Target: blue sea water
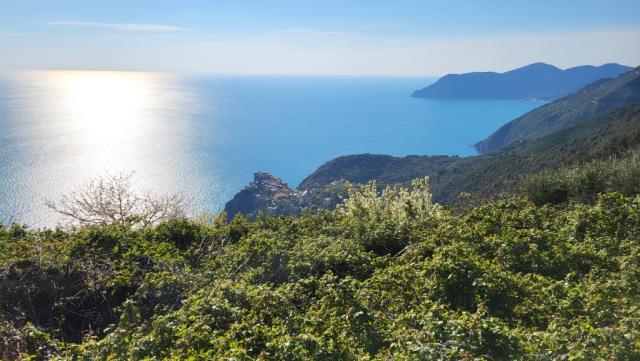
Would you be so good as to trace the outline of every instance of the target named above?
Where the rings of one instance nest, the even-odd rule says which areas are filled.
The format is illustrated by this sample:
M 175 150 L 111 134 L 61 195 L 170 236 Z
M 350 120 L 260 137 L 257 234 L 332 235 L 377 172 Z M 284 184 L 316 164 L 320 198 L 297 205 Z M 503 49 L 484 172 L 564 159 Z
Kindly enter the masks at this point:
M 340 155 L 362 153 L 378 153 L 402 156 L 413 154 L 473 155 L 473 145 L 510 120 L 540 105 L 536 102 L 416 99 L 409 96 L 413 91 L 434 81 L 427 78 L 362 77 L 247 76 L 181 77 L 151 73 L 48 71 L 13 74 L 0 77 L 0 220 L 14 220 L 34 226 L 50 225 L 56 222 L 57 216 L 44 206 L 44 199 L 54 199 L 79 187 L 90 179 L 106 174 L 135 172 L 134 182 L 140 190 L 156 193 L 181 193 L 190 198 L 193 213 L 218 212 L 231 197 L 251 180 L 255 171 L 271 172 L 295 186 L 321 164 Z

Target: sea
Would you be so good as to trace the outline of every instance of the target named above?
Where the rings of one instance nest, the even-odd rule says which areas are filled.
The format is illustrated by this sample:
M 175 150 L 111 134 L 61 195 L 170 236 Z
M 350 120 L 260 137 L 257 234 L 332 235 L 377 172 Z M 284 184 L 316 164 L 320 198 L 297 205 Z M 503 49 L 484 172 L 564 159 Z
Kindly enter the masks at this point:
M 411 98 L 411 92 L 434 82 L 435 78 L 413 77 L 290 76 L 180 76 L 161 73 L 59 70 L 19 72 L 0 75 L 0 221 L 4 223 L 19 222 L 33 228 L 56 225 L 61 218 L 44 204 L 80 189 L 93 179 L 116 174 L 130 174 L 137 191 L 155 194 L 180 194 L 188 198 L 192 215 L 218 213 L 235 194 L 251 181 L 255 171 L 271 172 L 294 187 L 323 163 L 341 155 L 367 153 L 398 155 L 475 155 L 473 144 L 489 135 L 502 125 L 538 106 L 540 102 L 501 100 L 450 100 Z

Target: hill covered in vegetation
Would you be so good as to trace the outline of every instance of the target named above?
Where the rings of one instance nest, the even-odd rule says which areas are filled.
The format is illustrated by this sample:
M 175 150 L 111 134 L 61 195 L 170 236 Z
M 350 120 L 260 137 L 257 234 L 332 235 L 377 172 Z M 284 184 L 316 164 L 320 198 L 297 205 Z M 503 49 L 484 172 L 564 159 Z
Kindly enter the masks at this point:
M 635 359 L 640 358 L 640 272 L 640 196 L 627 197 L 617 193 L 599 195 L 594 205 L 572 203 L 561 206 L 536 205 L 524 198 L 509 198 L 472 208 L 448 209 L 432 202 L 426 180 L 419 180 L 409 189 L 388 189 L 379 194 L 375 183 L 353 192 L 337 210 L 287 217 L 261 217 L 253 223 L 240 216 L 228 223 L 224 214 L 208 221 L 174 218 L 155 225 L 133 226 L 125 222 L 52 230 L 33 230 L 17 225 L 0 227 L 0 353 L 4 359 L 186 359 L 345 360 L 349 359 L 408 360 L 421 359 L 464 360 Z
M 265 196 L 243 191 L 224 207 L 230 215 L 240 211 L 252 218 L 260 211 L 275 215 L 282 214 L 301 214 L 305 209 L 332 208 L 346 197 L 345 186 L 335 186 L 344 183 L 361 184 L 374 180 L 381 186 L 407 184 L 413 179 L 427 176 L 431 178 L 434 200 L 448 205 L 457 202 L 461 193 L 469 193 L 476 198 L 492 199 L 504 192 L 512 192 L 521 182 L 523 176 L 547 169 L 553 169 L 587 161 L 619 156 L 640 146 L 640 67 L 615 79 L 598 82 L 566 97 L 542 106 L 504 126 L 482 143 L 481 149 L 493 151 L 483 155 L 469 157 L 447 156 L 424 156 L 414 155 L 403 157 L 371 154 L 349 155 L 336 158 L 324 164 L 302 181 L 297 190 L 290 190 L 288 197 Z
M 538 138 L 564 128 L 574 125 L 595 115 L 601 114 L 610 110 L 634 104 L 640 102 L 640 67 L 613 79 L 600 80 L 574 93 L 535 109 L 518 118 L 504 125 L 486 139 L 479 142 L 474 146 L 480 153 L 488 153 L 520 141 Z
M 615 110 L 538 139 L 515 144 L 501 151 L 485 155 L 470 157 L 423 156 L 393 157 L 382 155 L 356 155 L 341 157 L 326 163 L 304 180 L 300 186 L 301 189 L 321 187 L 337 180 L 344 180 L 355 183 L 360 183 L 375 180 L 382 185 L 402 184 L 419 177 L 430 176 L 435 200 L 442 203 L 455 203 L 461 192 L 471 193 L 481 198 L 492 198 L 503 192 L 513 191 L 525 175 L 543 170 L 578 164 L 589 160 L 600 159 L 621 155 L 640 146 L 640 105 Z
M 630 71 L 631 67 L 618 64 L 606 64 L 598 67 L 590 66 L 580 66 L 562 70 L 552 65 L 541 63 L 536 63 L 502 73 L 490 72 L 476 72 L 460 74 L 448 74 L 429 86 L 414 92 L 412 96 L 416 97 L 439 98 L 472 99 L 527 99 L 552 100 L 573 92 L 597 80 L 616 77 L 623 73 Z

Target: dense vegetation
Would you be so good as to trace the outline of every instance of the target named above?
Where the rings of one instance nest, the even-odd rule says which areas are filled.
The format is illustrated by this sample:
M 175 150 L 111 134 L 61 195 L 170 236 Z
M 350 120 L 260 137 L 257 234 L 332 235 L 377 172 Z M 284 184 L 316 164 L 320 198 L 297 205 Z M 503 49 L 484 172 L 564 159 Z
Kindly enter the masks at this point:
M 508 198 L 475 207 L 448 209 L 433 203 L 425 180 L 414 182 L 412 190 L 388 189 L 378 194 L 375 183 L 353 192 L 339 209 L 294 217 L 261 217 L 252 223 L 239 216 L 227 224 L 224 214 L 209 220 L 172 219 L 151 227 L 124 223 L 88 225 L 76 229 L 32 230 L 16 225 L 0 228 L 0 352 L 5 359 L 31 355 L 37 359 L 279 359 L 502 359 L 545 360 L 640 359 L 640 197 L 611 193 L 598 196 L 594 205 L 573 202 L 538 206 L 524 198 Z
M 614 110 L 537 139 L 516 144 L 494 153 L 466 158 L 441 156 L 410 156 L 401 158 L 382 155 L 356 155 L 340 157 L 326 163 L 304 180 L 300 186 L 301 189 L 321 187 L 334 181 L 342 179 L 355 183 L 364 183 L 375 179 L 381 185 L 389 185 L 407 183 L 416 178 L 430 176 L 435 201 L 450 204 L 458 202 L 459 193 L 466 192 L 483 199 L 493 199 L 502 193 L 513 193 L 526 176 L 547 169 L 551 171 L 558 168 L 578 165 L 588 161 L 625 155 L 629 150 L 640 148 L 640 104 Z
M 576 201 L 584 203 L 594 203 L 598 193 L 616 192 L 626 195 L 634 195 L 640 193 L 640 151 L 633 151 L 623 156 L 587 162 L 578 166 L 569 166 L 554 170 L 545 170 L 526 178 L 520 185 L 520 191 L 536 204 L 558 204 L 570 201 Z
M 578 91 L 535 109 L 520 117 L 504 125 L 486 139 L 479 142 L 474 146 L 480 152 L 485 153 L 497 150 L 520 141 L 534 139 L 571 126 L 596 115 L 621 107 L 628 106 L 640 102 L 640 67 L 612 79 L 606 79 L 598 81 Z

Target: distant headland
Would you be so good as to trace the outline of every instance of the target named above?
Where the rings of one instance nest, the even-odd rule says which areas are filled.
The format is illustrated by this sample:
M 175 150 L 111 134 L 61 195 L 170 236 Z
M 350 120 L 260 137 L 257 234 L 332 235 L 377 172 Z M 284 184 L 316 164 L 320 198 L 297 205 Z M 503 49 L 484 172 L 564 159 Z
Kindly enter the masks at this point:
M 464 99 L 512 99 L 535 100 L 553 100 L 573 92 L 595 81 L 605 78 L 614 78 L 633 69 L 631 67 L 614 63 L 610 63 L 599 66 L 584 65 L 563 70 L 551 65 L 539 62 L 502 73 L 492 72 L 475 72 L 460 74 L 447 74 L 433 84 L 414 92 L 412 97 Z

